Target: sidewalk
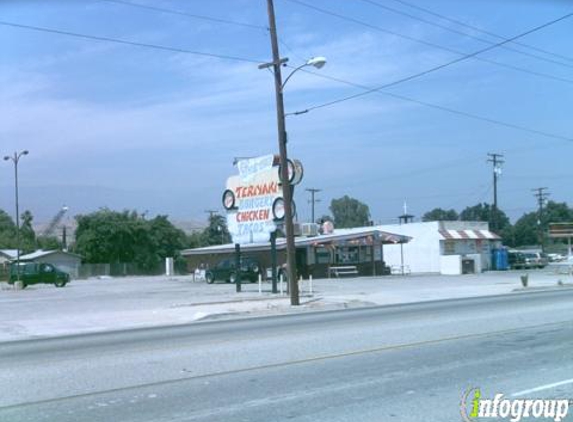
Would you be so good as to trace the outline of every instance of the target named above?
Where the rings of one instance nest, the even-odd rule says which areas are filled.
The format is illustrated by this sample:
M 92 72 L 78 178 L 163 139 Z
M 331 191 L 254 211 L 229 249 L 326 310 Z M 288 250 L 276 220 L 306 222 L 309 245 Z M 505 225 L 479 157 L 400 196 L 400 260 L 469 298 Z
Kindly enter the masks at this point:
M 288 296 L 272 295 L 270 283 L 263 283 L 261 294 L 257 284 L 244 284 L 242 293 L 235 293 L 235 285 L 223 284 L 210 285 L 192 281 L 192 277 L 137 277 L 75 281 L 61 290 L 47 285 L 32 286 L 22 291 L 16 291 L 4 283 L 0 283 L 0 342 L 34 338 L 188 323 L 207 319 L 267 315 L 318 310 L 342 309 L 352 307 L 397 304 L 515 293 L 541 289 L 573 287 L 573 279 L 570 275 L 556 274 L 550 270 L 529 271 L 529 288 L 523 289 L 520 279 L 523 271 L 493 272 L 476 275 L 452 276 L 427 275 L 396 276 L 314 280 L 311 294 L 309 281 L 305 280 L 301 286 L 301 307 L 291 307 Z

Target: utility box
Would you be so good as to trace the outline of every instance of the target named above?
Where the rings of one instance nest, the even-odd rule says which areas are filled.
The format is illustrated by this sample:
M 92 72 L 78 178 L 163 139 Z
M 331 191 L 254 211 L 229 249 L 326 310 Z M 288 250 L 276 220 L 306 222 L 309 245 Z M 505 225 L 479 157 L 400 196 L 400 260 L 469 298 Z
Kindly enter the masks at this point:
M 462 259 L 462 274 L 473 274 L 476 272 L 475 269 L 475 260 L 470 258 L 466 258 Z
M 174 274 L 174 260 L 172 257 L 169 257 L 165 258 L 165 275 L 168 276 L 173 276 Z

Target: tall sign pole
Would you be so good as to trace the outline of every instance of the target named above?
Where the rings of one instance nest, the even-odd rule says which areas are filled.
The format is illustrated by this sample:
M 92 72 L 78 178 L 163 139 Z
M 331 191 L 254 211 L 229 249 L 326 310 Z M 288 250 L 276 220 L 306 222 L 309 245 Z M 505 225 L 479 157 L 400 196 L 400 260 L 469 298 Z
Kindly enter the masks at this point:
M 275 83 L 277 116 L 281 179 L 284 199 L 284 210 L 285 216 L 284 220 L 286 241 L 286 250 L 287 268 L 291 305 L 296 306 L 300 305 L 295 256 L 296 251 L 294 239 L 294 235 L 291 185 L 289 180 L 287 154 L 287 139 L 283 95 L 283 85 L 281 71 L 281 66 L 283 62 L 280 58 L 276 24 L 273 0 L 267 0 L 269 23 L 273 61 L 272 63 Z

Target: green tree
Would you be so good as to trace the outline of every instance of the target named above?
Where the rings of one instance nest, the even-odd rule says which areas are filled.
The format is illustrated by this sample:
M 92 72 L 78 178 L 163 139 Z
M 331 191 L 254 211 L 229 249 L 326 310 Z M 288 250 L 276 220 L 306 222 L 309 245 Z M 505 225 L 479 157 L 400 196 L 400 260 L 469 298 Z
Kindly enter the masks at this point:
M 16 226 L 14 222 L 10 216 L 4 211 L 0 209 L 0 249 L 12 249 L 16 247 Z
M 80 215 L 76 217 L 77 222 L 75 251 L 83 256 L 85 262 L 92 263 L 136 263 L 140 269 L 151 271 L 157 269 L 166 257 L 180 258 L 179 251 L 186 247 L 186 237 L 183 231 L 173 226 L 166 216 L 158 216 L 151 220 L 147 220 L 135 211 L 128 211 L 118 212 L 107 209 L 103 209 L 87 215 Z
M 541 219 L 538 210 L 524 214 L 521 218 L 517 220 L 513 228 L 512 246 L 518 246 L 535 245 L 539 244 L 539 232 L 546 232 L 550 223 L 573 222 L 573 209 L 568 206 L 567 203 L 561 203 L 549 201 L 544 208 Z
M 433 221 L 454 221 L 459 219 L 458 213 L 453 209 L 447 210 L 440 208 L 435 208 L 430 211 L 425 213 L 422 218 L 422 221 L 426 222 Z
M 201 237 L 201 246 L 206 246 L 224 244 L 231 242 L 231 237 L 227 227 L 226 217 L 218 214 L 212 214 L 209 218 L 209 224 L 207 228 L 202 232 Z
M 370 212 L 368 206 L 358 200 L 345 195 L 344 197 L 337 199 L 333 199 L 329 208 L 333 216 L 335 228 L 349 228 L 366 226 L 370 224 Z
M 55 236 L 37 236 L 36 241 L 38 248 L 45 250 L 57 250 L 62 249 L 62 242 Z
M 21 250 L 25 253 L 30 253 L 36 249 L 36 237 L 35 232 L 32 225 L 33 219 L 32 213 L 28 209 L 20 216 L 21 220 L 20 233 L 20 245 Z
M 465 221 L 478 221 L 489 222 L 490 228 L 498 231 L 502 231 L 508 228 L 511 224 L 509 219 L 505 213 L 501 210 L 497 208 L 494 212 L 493 206 L 487 203 L 481 203 L 474 206 L 467 207 L 459 214 L 459 219 Z

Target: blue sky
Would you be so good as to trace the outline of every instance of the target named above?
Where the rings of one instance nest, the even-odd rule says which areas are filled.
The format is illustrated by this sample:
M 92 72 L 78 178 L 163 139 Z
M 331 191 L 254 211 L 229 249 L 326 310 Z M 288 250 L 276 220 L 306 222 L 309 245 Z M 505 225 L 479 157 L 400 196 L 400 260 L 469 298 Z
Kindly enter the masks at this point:
M 221 197 L 227 176 L 234 174 L 233 157 L 270 154 L 277 151 L 275 100 L 272 75 L 253 63 L 108 43 L 0 25 L 0 154 L 26 149 L 31 152 L 20 163 L 21 208 L 30 209 L 39 221 L 47 219 L 66 203 L 73 215 L 105 207 L 168 215 L 177 220 L 205 220 L 207 208 L 222 210 Z M 393 222 L 407 200 L 409 211 L 418 217 L 435 206 L 458 209 L 492 199 L 492 168 L 486 161 L 488 151 L 506 155 L 499 187 L 499 204 L 513 219 L 537 207 L 531 189 L 548 186 L 552 200 L 572 202 L 570 162 L 573 142 L 475 120 L 378 93 L 372 94 L 287 119 L 289 154 L 305 164 L 305 177 L 295 196 L 301 221 L 309 218 L 307 187 L 321 188 L 316 214 L 326 213 L 330 200 L 347 194 L 368 203 L 374 222 Z M 294 66 L 318 54 L 327 57 L 329 63 L 318 73 L 372 88 L 456 59 L 458 55 L 427 43 L 470 54 L 489 45 L 395 13 L 363 0 L 300 0 L 331 13 L 326 14 L 287 0 L 275 0 L 282 55 Z M 390 88 L 385 92 L 573 139 L 571 108 L 573 97 L 573 19 L 568 19 L 522 38 L 518 41 L 544 51 L 532 50 L 515 44 L 510 47 L 538 56 L 532 57 L 497 47 L 479 56 L 502 65 L 471 59 Z M 258 63 L 271 60 L 265 0 L 129 0 L 136 3 L 253 25 L 239 26 L 97 0 L 25 1 L 1 1 L 1 21 L 250 59 Z M 569 1 L 408 0 L 412 3 L 508 38 L 572 12 L 573 6 Z M 285 89 L 286 111 L 295 111 L 361 92 L 358 88 L 299 71 Z M 374 0 L 379 4 L 498 43 L 499 39 L 448 22 L 394 0 Z M 0 170 L 0 209 L 13 210 L 13 170 L 5 161 Z M 336 17 L 332 13 L 369 24 L 363 25 Z

